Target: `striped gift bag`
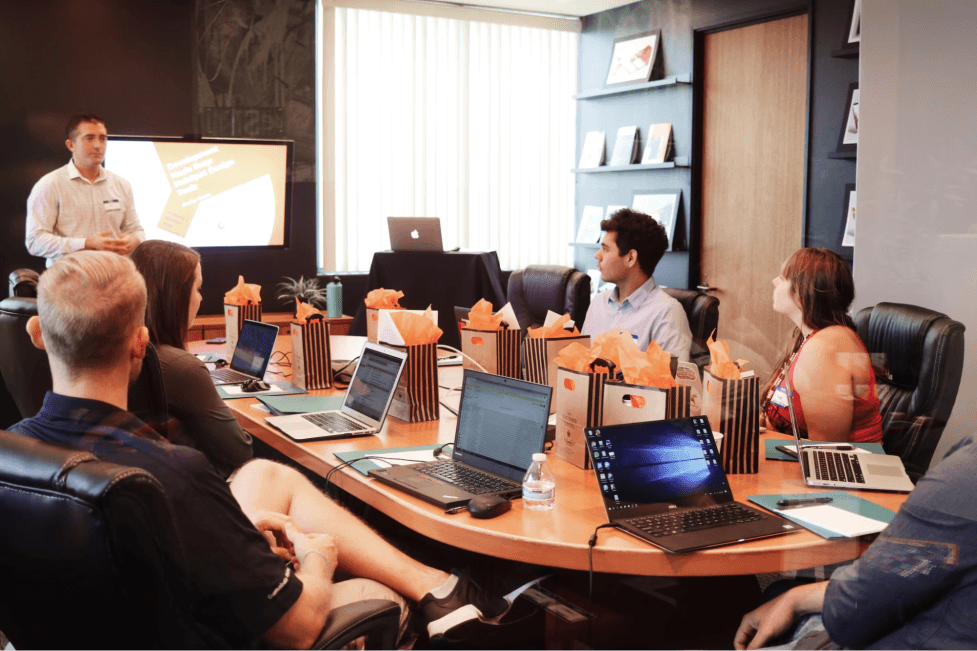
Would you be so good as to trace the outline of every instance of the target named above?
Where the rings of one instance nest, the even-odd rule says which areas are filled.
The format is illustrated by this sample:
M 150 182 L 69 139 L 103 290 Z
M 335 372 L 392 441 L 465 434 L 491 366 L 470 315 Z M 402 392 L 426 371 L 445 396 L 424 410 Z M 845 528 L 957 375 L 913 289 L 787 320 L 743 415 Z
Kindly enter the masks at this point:
M 408 355 L 407 361 L 389 411 L 390 415 L 406 422 L 418 422 L 438 420 L 440 415 L 437 356 L 437 343 L 419 345 L 399 346 L 390 345 L 390 347 L 405 351 Z
M 554 398 L 556 405 L 556 431 L 554 443 L 554 453 L 559 457 L 580 468 L 587 468 L 590 464 L 589 457 L 586 451 L 586 441 L 584 428 L 597 426 L 603 423 L 604 386 L 608 377 L 606 373 L 586 373 L 558 367 L 557 376 L 557 385 Z
M 244 320 L 261 321 L 262 313 L 262 307 L 261 303 L 253 303 L 248 305 L 238 305 L 224 304 L 225 324 L 226 352 L 228 360 L 232 358 L 234 353 L 241 329 L 242 329 Z
M 720 432 L 724 435 L 720 457 L 727 474 L 750 474 L 759 472 L 759 394 L 758 379 L 755 375 L 737 380 L 716 378 L 707 370 L 703 371 L 703 399 L 702 414 L 708 417 L 712 430 Z
M 292 383 L 301 389 L 314 390 L 330 388 L 333 383 L 328 323 L 323 319 L 321 314 L 314 314 L 305 324 L 291 323 L 290 329 L 293 357 L 293 368 Z
M 516 328 L 493 331 L 476 330 L 464 327 L 461 331 L 462 337 L 462 352 L 483 367 L 486 372 L 502 376 L 518 379 L 522 378 L 522 365 L 521 354 L 522 332 Z M 479 370 L 469 359 L 465 358 L 463 363 L 465 368 Z
M 575 342 L 590 347 L 590 337 L 585 335 L 580 336 L 548 339 L 544 338 L 526 338 L 523 343 L 524 347 L 524 352 L 526 380 L 534 383 L 550 385 L 556 392 L 557 384 L 557 368 L 556 359 L 560 351 L 568 345 Z M 551 404 L 551 414 L 555 409 L 555 399 Z

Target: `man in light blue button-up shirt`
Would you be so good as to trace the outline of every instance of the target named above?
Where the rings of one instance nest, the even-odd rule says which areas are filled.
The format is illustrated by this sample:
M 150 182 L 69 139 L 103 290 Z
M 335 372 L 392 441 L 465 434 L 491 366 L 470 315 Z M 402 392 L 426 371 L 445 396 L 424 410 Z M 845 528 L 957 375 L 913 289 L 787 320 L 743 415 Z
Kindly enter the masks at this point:
M 601 228 L 605 232 L 600 249 L 595 256 L 603 281 L 617 285 L 614 289 L 599 293 L 590 304 L 581 333 L 592 337 L 612 330 L 618 332 L 629 331 L 639 347 L 644 351 L 654 339 L 662 349 L 684 361 L 689 361 L 692 337 L 686 314 L 681 304 L 658 287 L 653 276 L 655 269 L 668 247 L 668 238 L 663 226 L 649 216 L 629 209 L 623 209 L 614 214 L 611 219 L 601 222 Z

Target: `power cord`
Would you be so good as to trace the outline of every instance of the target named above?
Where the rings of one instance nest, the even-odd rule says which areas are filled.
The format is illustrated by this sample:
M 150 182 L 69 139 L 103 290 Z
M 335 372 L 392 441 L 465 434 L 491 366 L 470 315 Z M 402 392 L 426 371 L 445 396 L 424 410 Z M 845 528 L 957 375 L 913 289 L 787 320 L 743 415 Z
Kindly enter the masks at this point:
M 347 389 L 352 378 L 352 374 L 349 374 L 347 380 L 342 380 L 338 377 L 345 372 L 353 365 L 359 361 L 359 355 L 351 360 L 341 368 L 333 372 L 334 382 L 334 388 L 341 389 Z
M 593 580 L 593 550 L 597 543 L 598 531 L 603 528 L 614 527 L 617 525 L 606 523 L 596 527 L 588 543 L 588 553 L 589 573 L 588 577 L 589 581 L 588 588 L 588 599 L 592 604 Z
M 436 348 L 447 350 L 455 353 L 470 361 L 473 364 L 479 369 L 484 372 L 488 372 L 482 365 L 468 355 L 456 348 L 443 344 L 439 344 Z

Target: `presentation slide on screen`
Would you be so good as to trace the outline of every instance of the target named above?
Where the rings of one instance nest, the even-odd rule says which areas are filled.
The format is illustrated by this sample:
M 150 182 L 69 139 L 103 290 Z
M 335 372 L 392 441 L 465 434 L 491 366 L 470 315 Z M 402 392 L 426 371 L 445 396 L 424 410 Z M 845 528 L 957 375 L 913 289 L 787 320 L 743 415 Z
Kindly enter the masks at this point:
M 207 142 L 165 142 L 110 140 L 106 151 L 105 166 L 131 183 L 137 213 L 148 238 L 174 241 L 193 247 L 227 247 L 284 245 L 287 145 L 261 144 L 231 144 Z

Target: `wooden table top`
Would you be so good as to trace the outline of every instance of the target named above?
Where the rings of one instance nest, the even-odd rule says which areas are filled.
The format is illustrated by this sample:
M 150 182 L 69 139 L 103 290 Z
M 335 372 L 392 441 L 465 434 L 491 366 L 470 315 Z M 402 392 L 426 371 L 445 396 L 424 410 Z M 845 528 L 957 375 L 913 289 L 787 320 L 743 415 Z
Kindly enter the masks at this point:
M 577 570 L 588 570 L 588 542 L 596 527 L 607 522 L 595 475 L 574 466 L 550 453 L 547 460 L 557 479 L 556 507 L 550 512 L 527 512 L 518 498 L 509 512 L 495 519 L 478 520 L 463 512 L 453 515 L 367 477 L 348 467 L 333 474 L 331 482 L 417 532 L 457 547 L 511 560 Z M 618 529 L 601 529 L 593 555 L 593 570 L 600 572 L 664 576 L 705 576 L 751 574 L 801 569 L 851 560 L 862 552 L 872 538 L 827 540 L 808 531 L 683 554 L 667 553 Z M 298 443 L 264 423 L 268 415 L 251 407 L 259 402 L 250 398 L 227 401 L 244 429 L 307 468 L 322 476 L 339 463 L 334 452 L 412 446 L 453 441 L 457 418 L 442 408 L 440 421 L 408 423 L 389 417 L 378 435 L 341 440 Z M 759 474 L 727 476 L 735 499 L 744 503 L 753 494 L 816 492 L 803 484 L 797 463 L 762 459 Z M 851 491 L 866 499 L 896 511 L 906 498 L 905 494 Z M 461 386 L 461 367 L 441 368 L 441 385 Z M 194 352 L 220 352 L 217 347 L 194 344 Z M 282 336 L 278 348 L 288 350 L 291 342 Z M 458 392 L 445 399 L 442 389 L 442 399 L 455 406 Z M 316 395 L 335 395 L 333 390 L 311 392 Z M 269 382 L 281 377 L 267 374 Z

